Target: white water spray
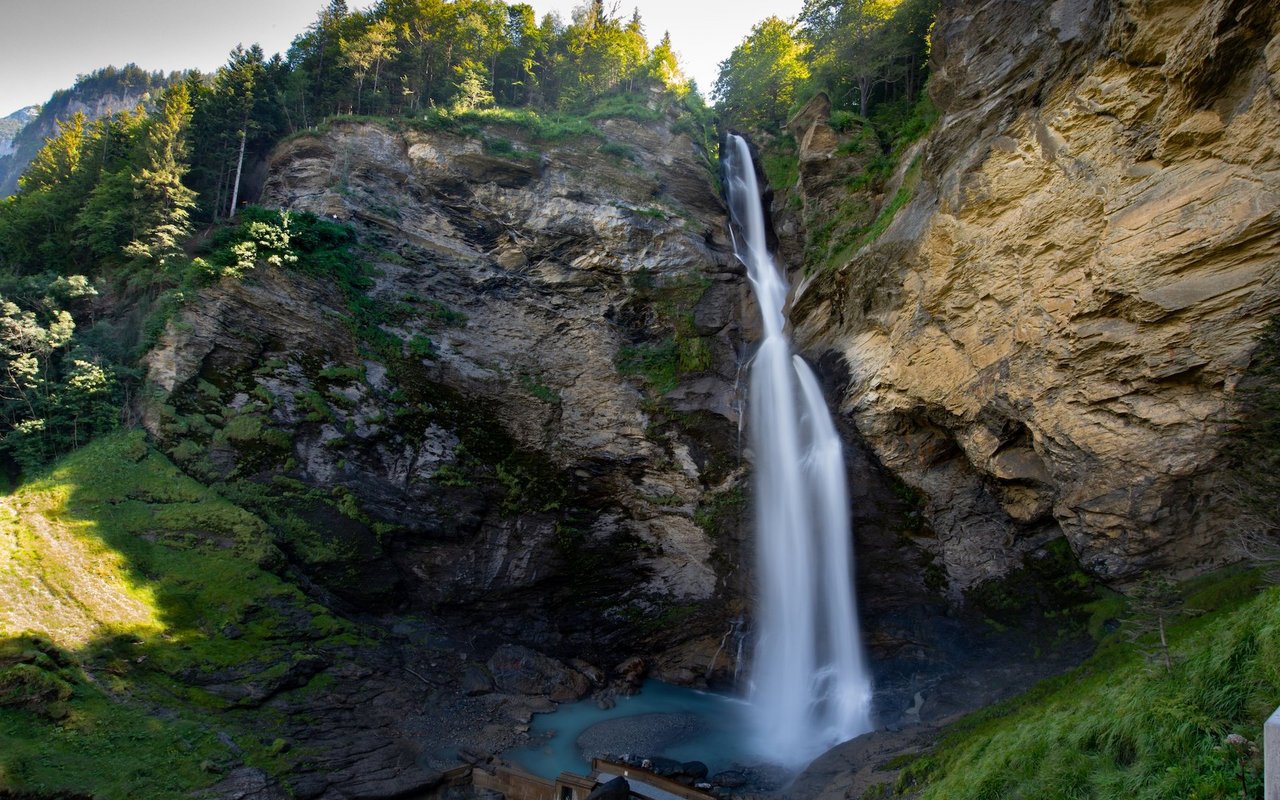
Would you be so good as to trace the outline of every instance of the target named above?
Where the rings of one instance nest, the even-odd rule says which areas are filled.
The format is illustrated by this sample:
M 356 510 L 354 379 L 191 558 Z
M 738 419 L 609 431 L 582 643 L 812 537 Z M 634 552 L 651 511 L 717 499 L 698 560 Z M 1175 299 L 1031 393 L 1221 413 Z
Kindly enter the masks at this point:
M 735 253 L 746 266 L 761 310 L 764 335 L 751 366 L 748 394 L 748 423 L 755 460 L 754 480 L 760 593 L 757 638 L 751 674 L 750 695 L 759 754 L 772 761 L 798 769 L 835 744 L 870 730 L 870 680 L 862 657 L 852 580 L 851 534 L 842 447 L 817 381 L 804 360 L 791 353 L 783 316 L 789 287 L 767 247 L 763 207 L 750 150 L 743 138 L 730 134 L 723 160 L 732 219 L 742 236 L 735 236 Z

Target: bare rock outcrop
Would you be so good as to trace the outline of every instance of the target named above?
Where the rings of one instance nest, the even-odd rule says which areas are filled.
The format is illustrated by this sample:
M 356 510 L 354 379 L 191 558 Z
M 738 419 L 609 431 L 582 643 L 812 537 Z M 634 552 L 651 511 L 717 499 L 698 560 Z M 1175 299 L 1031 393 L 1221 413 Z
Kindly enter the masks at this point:
M 1104 580 L 1124 582 L 1146 567 L 1190 572 L 1223 559 L 1227 509 L 1218 491 L 1222 426 L 1230 413 L 1232 388 L 1249 362 L 1256 335 L 1280 307 L 1280 16 L 1274 4 L 1247 0 L 1184 0 L 1158 4 L 1128 0 L 1063 0 L 1035 6 L 995 0 L 946 4 L 935 29 L 930 91 L 942 117 L 917 152 L 919 185 L 883 235 L 804 285 L 793 315 L 801 342 L 812 352 L 837 351 L 852 371 L 842 407 L 885 465 L 921 494 L 953 595 L 1009 570 L 1026 553 L 1064 532 L 1084 567 Z M 812 165 L 800 178 L 806 202 L 832 202 L 831 191 Z M 823 143 L 825 119 L 803 120 L 799 141 Z
M 316 535 L 285 550 L 306 562 L 323 585 L 359 605 L 431 609 L 482 622 L 478 636 L 525 643 L 569 658 L 588 645 L 619 658 L 647 647 L 644 637 L 679 631 L 663 648 L 700 636 L 719 638 L 737 556 L 733 535 L 715 539 L 707 532 L 707 512 L 737 513 L 738 506 L 711 501 L 738 485 L 735 385 L 742 281 L 729 256 L 721 204 L 695 143 L 665 120 L 651 121 L 600 119 L 594 131 L 547 142 L 518 123 L 455 131 L 344 122 L 282 145 L 273 157 L 262 203 L 350 223 L 359 231 L 358 254 L 376 269 L 366 296 L 380 310 L 376 348 L 358 334 L 360 311 L 330 282 L 267 265 L 208 290 L 181 312 L 147 360 L 151 395 L 144 422 L 181 464 L 209 480 L 246 480 L 279 493 Z M 292 481 L 314 492 L 345 493 L 351 501 L 319 503 L 276 489 Z

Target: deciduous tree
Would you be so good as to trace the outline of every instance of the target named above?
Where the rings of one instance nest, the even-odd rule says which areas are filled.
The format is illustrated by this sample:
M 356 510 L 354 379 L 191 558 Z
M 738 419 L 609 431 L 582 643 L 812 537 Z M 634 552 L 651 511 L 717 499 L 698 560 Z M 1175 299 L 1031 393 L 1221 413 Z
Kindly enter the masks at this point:
M 720 73 L 712 90 L 722 114 L 734 125 L 775 129 L 782 125 L 795 98 L 797 87 L 809 77 L 809 70 L 802 58 L 806 46 L 795 36 L 795 25 L 777 17 L 769 17 L 756 25 L 748 36 L 720 66 Z

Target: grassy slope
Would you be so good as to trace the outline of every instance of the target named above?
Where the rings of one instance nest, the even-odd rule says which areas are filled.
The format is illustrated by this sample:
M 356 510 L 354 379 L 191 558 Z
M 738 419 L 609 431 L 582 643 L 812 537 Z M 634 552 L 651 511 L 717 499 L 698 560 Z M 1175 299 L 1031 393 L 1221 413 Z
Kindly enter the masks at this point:
M 1237 755 L 1223 744 L 1227 735 L 1235 733 L 1260 744 L 1263 722 L 1280 702 L 1280 589 L 1259 590 L 1254 575 L 1245 573 L 1188 595 L 1186 607 L 1191 613 L 1170 628 L 1170 642 L 1175 661 L 1172 673 L 1135 646 L 1118 642 L 1102 648 L 1094 658 L 1070 674 L 1047 682 L 1020 698 L 976 714 L 952 727 L 937 750 L 906 768 L 897 788 L 900 793 L 922 791 L 922 798 L 956 800 L 988 798 L 1151 798 L 1225 798 L 1242 796 Z M 1261 797 L 1261 765 L 1251 757 L 1243 770 L 1250 797 Z
M 0 501 L 0 588 L 5 600 L 0 620 L 0 790 L 91 792 L 96 798 L 177 797 L 213 782 L 235 760 L 281 770 L 280 744 L 262 740 L 215 711 L 235 705 L 237 698 L 216 692 L 217 676 L 228 671 L 265 686 L 304 653 L 352 639 L 348 629 L 264 567 L 276 557 L 264 523 L 180 472 L 135 431 L 113 435 L 83 448 Z M 220 731 L 246 752 L 234 760 Z

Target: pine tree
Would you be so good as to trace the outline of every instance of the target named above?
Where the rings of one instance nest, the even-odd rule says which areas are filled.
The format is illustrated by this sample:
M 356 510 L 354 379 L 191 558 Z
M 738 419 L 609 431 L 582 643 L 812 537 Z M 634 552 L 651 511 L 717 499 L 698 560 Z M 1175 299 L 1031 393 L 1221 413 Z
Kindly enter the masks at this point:
M 472 65 L 465 69 L 463 78 L 458 87 L 458 93 L 454 102 L 454 108 L 458 111 L 468 111 L 493 105 L 494 99 L 492 94 L 488 89 L 482 76 L 482 71 L 478 66 Z
M 78 111 L 69 119 L 56 121 L 57 133 L 47 141 L 28 166 L 19 183 L 21 190 L 31 192 L 60 186 L 70 182 L 77 170 L 84 151 L 87 135 L 87 121 L 84 113 Z
M 136 209 L 136 238 L 125 247 L 126 254 L 148 266 L 162 270 L 170 259 L 182 253 L 181 244 L 191 231 L 190 214 L 195 205 L 195 192 L 182 183 L 188 170 L 186 132 L 192 113 L 186 85 L 178 84 L 166 91 L 157 110 L 146 126 L 140 161 L 132 179 L 134 205 Z
M 0 260 L 6 268 L 22 273 L 49 271 L 63 274 L 74 271 L 85 262 L 74 233 L 75 220 L 93 187 L 98 172 L 95 160 L 90 157 L 94 147 L 90 129 L 83 114 L 77 113 L 67 120 L 58 122 L 58 133 L 46 141 L 21 180 L 18 194 L 7 201 L 0 217 Z
M 681 69 L 672 44 L 669 32 L 665 32 L 658 45 L 654 47 L 650 54 L 646 67 L 646 71 L 650 79 L 667 89 L 674 91 L 682 97 L 690 91 L 690 84 Z

